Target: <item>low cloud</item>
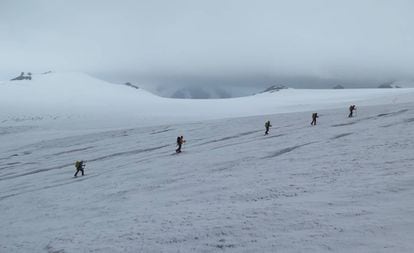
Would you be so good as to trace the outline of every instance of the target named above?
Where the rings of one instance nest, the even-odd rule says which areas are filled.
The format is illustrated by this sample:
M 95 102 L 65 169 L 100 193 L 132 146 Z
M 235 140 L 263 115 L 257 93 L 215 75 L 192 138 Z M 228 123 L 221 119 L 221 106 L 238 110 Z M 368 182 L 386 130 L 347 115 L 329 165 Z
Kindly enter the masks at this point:
M 51 69 L 57 71 L 83 71 L 115 81 L 128 80 L 158 84 L 172 79 L 197 85 L 215 84 L 220 85 L 256 85 L 261 82 L 278 80 L 282 77 L 308 77 L 324 80 L 341 80 L 348 82 L 363 83 L 368 80 L 377 81 L 400 79 L 413 79 L 414 55 L 414 34 L 412 30 L 414 23 L 414 2 L 401 0 L 393 1 L 372 0 L 362 1 L 304 1 L 266 1 L 222 0 L 200 1 L 127 1 L 62 1 L 31 0 L 25 1 L 3 0 L 0 4 L 0 74 L 3 79 L 13 73 L 24 71 L 41 72 Z

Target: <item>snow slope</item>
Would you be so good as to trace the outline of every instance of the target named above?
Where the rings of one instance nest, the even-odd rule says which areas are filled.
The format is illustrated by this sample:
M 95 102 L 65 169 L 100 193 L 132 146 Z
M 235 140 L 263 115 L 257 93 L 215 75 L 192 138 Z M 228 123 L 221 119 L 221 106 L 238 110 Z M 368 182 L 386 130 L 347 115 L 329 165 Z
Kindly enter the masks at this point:
M 273 93 L 265 93 L 247 97 L 228 99 L 204 99 L 196 100 L 163 98 L 154 95 L 142 89 L 135 89 L 122 85 L 116 85 L 99 80 L 82 73 L 53 73 L 45 75 L 33 75 L 33 80 L 27 81 L 3 82 L 0 87 L 0 122 L 9 125 L 19 125 L 23 121 L 31 121 L 32 125 L 71 129 L 129 127 L 193 121 L 197 120 L 216 119 L 232 117 L 239 117 L 298 111 L 347 107 L 351 102 L 360 105 L 366 105 L 400 103 L 411 101 L 414 89 L 394 89 L 390 90 L 378 89 L 314 90 L 304 90 L 288 89 Z
M 190 102 L 154 97 L 146 92 L 125 87 L 125 98 L 104 109 L 118 111 L 124 115 L 107 115 L 108 119 L 118 116 L 125 127 L 105 131 L 111 124 L 96 125 L 97 121 L 85 121 L 85 126 L 49 125 L 55 122 L 64 122 L 63 118 L 13 121 L 7 118 L 0 125 L 0 252 L 321 252 L 414 252 L 414 161 L 413 152 L 414 96 L 410 90 L 354 91 L 317 91 L 295 90 L 227 100 L 218 105 L 206 100 Z M 179 116 L 192 120 L 202 119 L 204 113 L 217 120 L 210 120 L 143 126 L 128 127 L 128 116 L 146 114 L 136 107 L 126 108 L 143 102 L 147 98 L 148 120 L 155 124 L 150 114 L 154 108 L 154 117 L 178 108 L 183 110 Z M 119 86 L 102 88 L 100 84 L 96 88 L 83 92 L 89 96 L 96 95 L 91 90 L 107 89 L 85 116 L 105 115 L 100 103 L 105 104 L 108 97 L 121 97 L 118 92 Z M 87 159 L 86 176 L 73 179 L 74 165 L 76 159 Z M 78 114 L 72 108 L 43 107 L 54 115 Z M 182 133 L 187 141 L 181 154 L 175 155 L 175 138 Z M 360 100 L 356 118 L 347 118 L 347 104 Z M 318 107 L 320 115 L 317 127 L 310 127 L 310 111 Z M 31 101 L 30 114 L 42 113 L 40 101 Z M 269 119 L 273 126 L 269 136 L 264 136 L 263 123 Z M 8 113 L 19 113 L 17 105 L 9 98 Z M 20 93 L 28 95 L 25 89 L 35 83 L 21 84 Z M 208 106 L 224 106 L 217 112 L 207 112 Z M 46 102 L 59 107 L 59 99 L 52 97 Z M 219 119 L 220 117 L 250 115 L 258 116 Z M 291 113 L 262 115 L 271 111 Z M 15 94 L 14 88 L 8 86 L 8 95 Z M 20 101 L 28 102 L 22 94 Z M 69 97 L 71 90 L 63 93 Z M 135 97 L 143 98 L 136 103 Z
M 91 133 L 78 136 L 62 136 L 46 141 L 30 142 L 31 131 L 25 132 L 26 145 L 19 144 L 1 150 L 0 165 L 0 252 L 213 252 L 217 251 L 240 252 L 412 252 L 414 231 L 414 171 L 413 144 L 414 103 L 360 108 L 357 118 L 348 119 L 344 110 L 323 110 L 317 127 L 309 126 L 309 113 L 295 113 L 221 120 L 188 124 L 137 128 Z M 76 159 L 88 159 L 85 177 L 71 178 L 74 172 L 73 163 Z M 174 138 L 183 133 L 188 141 L 180 155 L 174 155 Z M 269 136 L 263 136 L 262 123 L 269 118 L 274 125 Z

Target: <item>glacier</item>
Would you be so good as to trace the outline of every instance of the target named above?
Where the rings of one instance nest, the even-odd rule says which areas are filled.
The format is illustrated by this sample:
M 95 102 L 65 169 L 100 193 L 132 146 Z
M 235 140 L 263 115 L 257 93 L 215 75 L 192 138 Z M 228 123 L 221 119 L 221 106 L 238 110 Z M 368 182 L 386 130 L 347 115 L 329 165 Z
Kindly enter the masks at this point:
M 55 74 L 34 76 L 32 81 L 0 82 L 0 252 L 333 252 L 412 252 L 414 248 L 414 156 L 414 89 L 286 90 L 233 99 L 207 100 L 188 100 L 161 98 L 143 90 L 108 83 L 80 73 Z M 75 160 L 86 160 L 85 176 L 73 178 Z M 181 154 L 175 154 L 175 137 L 182 134 L 186 140 Z M 357 105 L 357 117 L 347 118 L 349 103 Z M 314 110 L 320 114 L 317 126 L 310 126 L 311 114 Z M 268 119 L 273 125 L 268 136 L 264 136 L 264 123 Z

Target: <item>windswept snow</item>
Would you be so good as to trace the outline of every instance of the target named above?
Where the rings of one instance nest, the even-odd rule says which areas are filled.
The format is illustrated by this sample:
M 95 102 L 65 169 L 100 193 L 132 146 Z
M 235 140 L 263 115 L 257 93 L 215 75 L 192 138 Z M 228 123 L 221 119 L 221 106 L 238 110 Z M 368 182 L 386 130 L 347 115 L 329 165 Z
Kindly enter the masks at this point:
M 414 252 L 414 156 L 414 110 L 413 93 L 410 89 L 370 90 L 282 90 L 276 93 L 226 100 L 180 100 L 160 98 L 144 91 L 93 81 L 82 83 L 86 76 L 74 74 L 72 80 L 83 98 L 71 88 L 64 90 L 52 85 L 62 85 L 57 76 L 42 80 L 22 81 L 17 84 L 7 82 L 0 85 L 2 109 L 0 132 L 0 252 L 332 252 Z M 74 160 L 87 159 L 86 176 L 74 178 Z M 187 141 L 181 154 L 175 154 L 175 137 L 182 134 Z M 41 84 L 56 91 L 45 102 L 39 97 Z M 66 116 L 81 117 L 85 108 L 83 124 L 66 125 Z M 310 110 L 319 110 L 318 126 L 310 127 Z M 347 118 L 349 103 L 357 103 L 357 117 Z M 268 136 L 264 136 L 264 123 L 268 119 L 273 125 Z M 160 118 L 169 116 L 171 123 L 155 125 Z M 115 118 L 121 120 L 112 125 L 107 122 Z M 94 121 L 105 114 L 107 121 Z M 32 105 L 26 111 L 23 105 Z M 94 101 L 84 101 L 92 96 Z M 145 117 L 149 122 L 140 122 Z

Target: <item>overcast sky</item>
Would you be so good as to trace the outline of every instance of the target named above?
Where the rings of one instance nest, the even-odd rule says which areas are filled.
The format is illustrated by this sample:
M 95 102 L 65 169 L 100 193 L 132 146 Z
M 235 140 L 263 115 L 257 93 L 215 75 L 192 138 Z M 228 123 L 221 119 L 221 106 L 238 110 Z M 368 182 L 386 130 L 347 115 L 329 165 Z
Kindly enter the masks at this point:
M 115 81 L 127 80 L 159 83 L 171 79 L 197 83 L 197 79 L 207 80 L 211 78 L 216 83 L 238 82 L 244 79 L 254 83 L 256 78 L 266 80 L 283 76 L 311 76 L 324 79 L 365 80 L 414 79 L 414 0 L 291 0 L 287 1 L 269 0 L 187 0 L 130 0 L 98 1 L 76 0 L 0 0 L 0 76 L 3 80 L 21 71 L 43 72 L 47 70 L 62 71 L 83 71 Z

